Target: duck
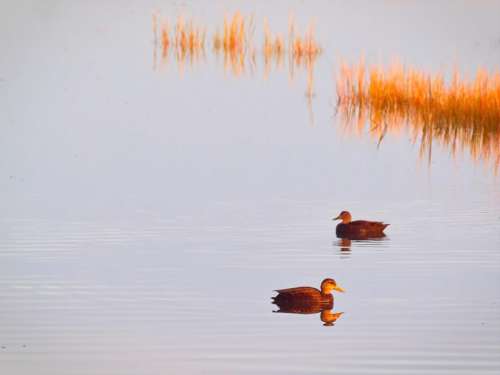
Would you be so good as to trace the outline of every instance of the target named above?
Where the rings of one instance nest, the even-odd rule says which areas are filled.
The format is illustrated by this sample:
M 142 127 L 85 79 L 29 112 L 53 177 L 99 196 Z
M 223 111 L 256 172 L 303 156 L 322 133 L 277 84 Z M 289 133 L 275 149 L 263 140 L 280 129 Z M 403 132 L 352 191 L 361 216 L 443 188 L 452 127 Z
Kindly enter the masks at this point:
M 279 294 L 272 298 L 274 304 L 278 305 L 281 311 L 306 314 L 311 313 L 317 313 L 323 310 L 333 308 L 333 291 L 341 292 L 345 292 L 345 290 L 337 284 L 335 280 L 330 278 L 326 278 L 321 282 L 320 290 L 313 287 L 304 287 L 306 286 L 275 290 Z
M 349 211 L 343 211 L 337 216 L 331 220 L 342 220 L 336 227 L 336 234 L 338 238 L 361 239 L 375 238 L 386 236 L 383 232 L 386 227 L 391 224 L 383 223 L 384 222 L 360 220 L 352 221 L 352 217 Z

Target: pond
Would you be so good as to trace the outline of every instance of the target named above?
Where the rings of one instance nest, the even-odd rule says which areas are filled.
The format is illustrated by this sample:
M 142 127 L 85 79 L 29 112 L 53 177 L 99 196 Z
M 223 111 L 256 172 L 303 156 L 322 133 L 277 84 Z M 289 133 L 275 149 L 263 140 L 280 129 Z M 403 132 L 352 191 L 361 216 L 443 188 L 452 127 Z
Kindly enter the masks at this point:
M 458 132 L 451 138 L 424 134 L 426 126 L 412 126 L 413 116 L 390 117 L 397 124 L 382 132 L 368 115 L 361 124 L 348 120 L 338 105 L 337 89 L 342 66 L 360 62 L 389 68 L 394 61 L 432 76 L 452 77 L 454 70 L 473 81 L 478 68 L 494 79 L 500 59 L 500 3 L 484 1 L 463 3 L 375 2 L 181 2 L 29 2 L 1 4 L 0 119 L 4 129 L 0 142 L 0 372 L 7 374 L 318 374 L 322 373 L 357 374 L 492 374 L 500 372 L 500 204 L 499 163 L 500 127 L 488 124 L 478 143 Z M 276 289 L 319 285 L 324 278 L 334 278 L 346 293 L 334 293 L 333 307 L 308 314 L 282 313 L 271 302 Z M 383 238 L 360 239 L 336 238 L 334 217 L 348 209 L 354 218 L 390 222 Z M 224 47 L 224 15 L 228 26 L 236 13 L 244 27 L 243 47 Z M 179 48 L 175 38 L 179 15 L 200 44 Z M 290 25 L 307 47 L 296 53 L 290 40 Z

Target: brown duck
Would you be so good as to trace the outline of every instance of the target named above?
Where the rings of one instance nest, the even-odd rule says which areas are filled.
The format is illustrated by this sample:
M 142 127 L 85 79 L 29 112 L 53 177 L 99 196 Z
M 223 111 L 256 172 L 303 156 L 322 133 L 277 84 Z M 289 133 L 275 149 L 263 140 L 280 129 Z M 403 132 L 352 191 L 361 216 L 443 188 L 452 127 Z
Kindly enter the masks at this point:
M 362 239 L 381 237 L 385 237 L 384 230 L 389 224 L 381 222 L 360 220 L 352 221 L 352 215 L 347 211 L 342 211 L 334 220 L 343 220 L 336 227 L 336 234 L 339 238 Z
M 320 290 L 313 287 L 296 287 L 294 288 L 275 290 L 279 294 L 273 298 L 273 303 L 279 306 L 281 311 L 306 314 L 311 313 L 316 313 L 326 309 L 333 309 L 333 291 L 344 292 L 343 288 L 336 284 L 335 280 L 328 278 L 322 281 Z

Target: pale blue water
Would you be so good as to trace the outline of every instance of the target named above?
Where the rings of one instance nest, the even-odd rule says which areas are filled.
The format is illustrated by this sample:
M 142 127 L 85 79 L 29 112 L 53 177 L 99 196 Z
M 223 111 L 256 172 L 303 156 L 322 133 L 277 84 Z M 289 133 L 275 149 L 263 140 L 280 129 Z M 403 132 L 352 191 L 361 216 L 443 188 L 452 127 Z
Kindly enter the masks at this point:
M 394 56 L 431 72 L 457 64 L 465 72 L 480 66 L 495 69 L 500 53 L 496 2 L 424 4 L 318 2 L 314 4 L 249 2 L 235 4 L 110 2 L 103 4 L 13 2 L 2 4 L 0 42 L 6 59 L 0 59 L 0 120 L 3 126 L 0 148 L 0 372 L 7 374 L 242 374 L 246 373 L 349 374 L 497 374 L 500 370 L 500 187 L 492 167 L 461 152 L 454 160 L 449 150 L 435 146 L 431 165 L 418 157 L 418 146 L 411 143 L 408 136 L 387 136 L 379 149 L 371 137 L 346 136 L 334 116 L 335 86 L 333 71 L 342 57 L 356 60 L 363 51 L 368 59 L 388 61 Z M 316 16 L 317 36 L 325 50 L 315 69 L 314 125 L 310 124 L 303 71 L 291 85 L 285 69 L 264 80 L 260 64 L 256 73 L 238 78 L 226 73 L 209 50 L 205 61 L 179 75 L 175 61 L 158 70 L 152 70 L 151 14 L 156 10 L 173 18 L 179 10 L 195 15 L 212 29 L 221 24 L 223 12 L 237 9 L 268 17 L 273 28 L 286 30 L 288 11 L 293 8 L 299 24 Z M 324 327 L 318 315 L 275 314 L 270 300 L 274 289 L 303 285 L 318 286 L 324 277 L 334 277 L 347 293 L 336 296 L 334 311 L 345 312 L 332 327 Z M 357 218 L 391 222 L 384 241 L 353 242 L 349 251 L 341 250 L 331 218 L 346 208 Z

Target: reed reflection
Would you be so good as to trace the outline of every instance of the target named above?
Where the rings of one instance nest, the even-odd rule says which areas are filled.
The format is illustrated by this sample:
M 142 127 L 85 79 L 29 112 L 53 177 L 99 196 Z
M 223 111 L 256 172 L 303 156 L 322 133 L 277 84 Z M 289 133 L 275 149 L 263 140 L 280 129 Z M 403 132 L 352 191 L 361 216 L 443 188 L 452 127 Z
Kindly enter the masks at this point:
M 311 126 L 314 125 L 314 115 L 312 105 L 312 100 L 314 96 L 314 72 L 315 64 L 318 58 L 322 54 L 322 49 L 315 38 L 314 25 L 312 21 L 303 35 L 297 32 L 296 23 L 292 14 L 289 18 L 288 36 L 286 41 L 280 34 L 274 36 L 269 27 L 267 21 L 265 22 L 263 51 L 264 61 L 264 77 L 268 78 L 273 60 L 277 69 L 281 69 L 284 65 L 285 55 L 287 56 L 289 81 L 294 81 L 297 69 L 301 69 L 306 72 L 307 82 L 305 93 Z
M 234 76 L 239 76 L 245 73 L 247 66 L 255 69 L 255 49 L 253 45 L 253 37 L 255 30 L 255 24 L 253 16 L 245 18 L 238 11 L 231 17 L 225 16 L 224 21 L 223 32 L 216 31 L 213 38 L 213 50 L 216 55 L 222 54 L 224 59 L 224 71 L 230 71 Z
M 153 58 L 153 66 L 156 70 L 157 64 L 158 49 L 160 52 L 162 64 L 167 64 L 170 57 L 170 53 L 174 55 L 179 68 L 179 72 L 183 74 L 186 64 L 193 66 L 194 63 L 205 60 L 205 46 L 206 32 L 204 27 L 199 26 L 192 20 L 187 21 L 180 15 L 171 29 L 168 19 L 163 19 L 157 14 L 153 14 L 154 51 Z
M 380 146 L 386 134 L 401 134 L 405 130 L 410 133 L 412 141 L 420 143 L 420 158 L 427 157 L 429 164 L 432 157 L 433 141 L 450 150 L 453 157 L 459 153 L 468 153 L 473 160 L 490 163 L 497 172 L 500 162 L 500 73 L 491 74 L 479 68 L 474 79 L 468 80 L 455 71 L 447 82 L 442 74 L 432 75 L 413 68 L 407 68 L 397 62 L 387 68 L 375 66 L 367 68 L 362 60 L 359 64 L 350 66 L 342 65 L 337 82 L 338 110 L 344 131 L 360 136 L 368 126 L 369 135 L 374 136 Z
M 278 295 L 272 298 L 272 303 L 277 305 L 279 309 L 272 312 L 279 313 L 308 314 L 315 314 L 320 313 L 320 320 L 327 326 L 332 326 L 335 322 L 343 313 L 333 311 L 334 301 L 332 291 L 344 292 L 344 289 L 339 286 L 333 279 L 327 278 L 322 281 L 321 286 L 321 290 L 311 287 L 299 287 L 277 290 Z
M 310 23 L 303 35 L 299 32 L 292 15 L 289 19 L 288 34 L 285 38 L 282 33 L 273 33 L 267 19 L 264 20 L 262 47 L 258 50 L 254 41 L 256 23 L 253 16 L 246 17 L 237 11 L 231 16 L 225 15 L 222 28 L 216 29 L 212 37 L 212 51 L 218 62 L 222 59 L 224 71 L 232 76 L 239 77 L 249 73 L 253 75 L 258 69 L 258 57 L 260 58 L 264 80 L 268 79 L 271 73 L 288 69 L 289 81 L 294 81 L 298 70 L 306 72 L 306 88 L 305 93 L 310 122 L 314 125 L 314 116 L 312 107 L 314 95 L 314 72 L 316 61 L 323 51 L 315 37 L 314 24 Z M 152 19 L 153 41 L 154 48 L 153 55 L 153 69 L 157 69 L 159 55 L 162 65 L 167 65 L 170 59 L 175 59 L 179 68 L 179 73 L 183 73 L 186 65 L 192 66 L 199 62 L 206 62 L 205 46 L 206 42 L 206 29 L 192 20 L 187 21 L 180 15 L 172 27 L 167 19 L 161 17 L 158 13 L 154 13 Z

